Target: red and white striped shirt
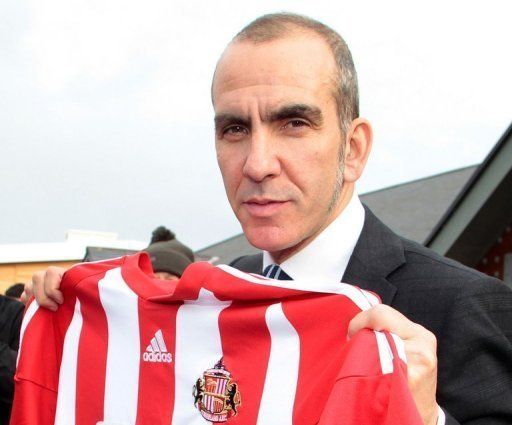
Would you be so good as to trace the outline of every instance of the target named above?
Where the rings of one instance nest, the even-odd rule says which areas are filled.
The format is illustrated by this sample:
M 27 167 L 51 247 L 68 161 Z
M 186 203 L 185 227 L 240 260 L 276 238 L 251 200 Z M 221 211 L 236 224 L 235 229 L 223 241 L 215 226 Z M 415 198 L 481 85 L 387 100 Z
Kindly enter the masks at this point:
M 13 410 L 11 424 L 106 425 L 172 424 L 200 425 L 227 419 L 216 414 L 225 408 L 228 424 L 333 424 L 401 424 L 414 425 L 422 423 L 407 386 L 405 358 L 401 341 L 390 334 L 364 330 L 347 342 L 347 325 L 355 314 L 379 302 L 375 295 L 348 284 L 272 280 L 244 273 L 226 266 L 215 267 L 207 263 L 196 263 L 190 266 L 178 282 L 154 280 L 149 259 L 145 253 L 118 259 L 75 266 L 65 274 L 61 284 L 65 302 L 55 313 L 39 307 L 34 301 L 29 305 L 23 322 Z M 236 414 L 223 404 L 223 399 L 236 400 Z M 212 369 L 222 359 L 224 370 Z

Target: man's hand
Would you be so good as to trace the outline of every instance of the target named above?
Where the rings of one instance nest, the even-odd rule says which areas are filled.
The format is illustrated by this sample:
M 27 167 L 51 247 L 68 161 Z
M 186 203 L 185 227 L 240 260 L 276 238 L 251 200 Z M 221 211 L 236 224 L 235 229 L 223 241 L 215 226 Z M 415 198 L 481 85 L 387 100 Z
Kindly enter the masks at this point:
M 437 358 L 436 354 L 437 344 L 435 335 L 425 328 L 409 320 L 399 312 L 386 305 L 378 305 L 355 316 L 350 323 L 348 336 L 350 337 L 363 328 L 367 328 L 379 331 L 384 330 L 397 334 L 404 342 L 408 366 L 408 384 L 420 414 L 425 425 L 437 425 L 438 407 L 436 400 L 437 372 Z
M 66 269 L 58 267 L 50 267 L 44 271 L 35 272 L 32 277 L 32 283 L 25 284 L 25 290 L 22 296 L 22 300 L 26 301 L 33 295 L 40 306 L 56 311 L 58 307 L 63 301 L 63 297 L 62 293 L 59 289 L 62 277 Z

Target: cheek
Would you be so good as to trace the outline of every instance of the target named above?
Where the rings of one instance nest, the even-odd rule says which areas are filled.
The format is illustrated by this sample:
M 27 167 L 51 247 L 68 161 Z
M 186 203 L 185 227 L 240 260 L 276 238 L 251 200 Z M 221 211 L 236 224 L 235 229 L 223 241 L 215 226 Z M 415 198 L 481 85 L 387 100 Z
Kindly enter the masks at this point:
M 303 168 L 299 170 L 298 180 L 304 201 L 304 211 L 305 219 L 309 221 L 315 221 L 329 209 L 337 186 L 338 170 L 339 166 L 336 154 L 326 156 L 319 152 L 317 152 L 310 157 L 307 163 Z
M 329 195 L 331 186 L 335 181 L 338 164 L 337 157 L 337 153 L 329 152 L 323 152 L 319 149 L 307 152 L 307 149 L 303 149 L 290 164 L 290 169 L 292 170 L 294 183 L 298 186 L 302 193 L 308 197 L 318 199 Z
M 229 153 L 227 149 L 217 149 L 217 160 L 219 168 L 220 169 L 224 185 L 229 201 L 232 202 L 235 195 L 236 189 L 239 185 L 240 180 L 242 175 L 242 169 L 240 165 L 235 156 Z

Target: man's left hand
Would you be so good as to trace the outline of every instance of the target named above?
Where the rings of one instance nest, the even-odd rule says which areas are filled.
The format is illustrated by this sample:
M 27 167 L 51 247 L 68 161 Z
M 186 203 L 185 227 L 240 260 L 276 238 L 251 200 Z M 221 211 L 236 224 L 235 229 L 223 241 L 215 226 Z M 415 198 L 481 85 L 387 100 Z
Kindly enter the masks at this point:
M 404 342 L 407 360 L 408 372 L 408 384 L 420 414 L 425 425 L 437 425 L 438 407 L 436 400 L 437 372 L 437 340 L 433 333 L 420 325 L 411 321 L 398 311 L 386 305 L 378 305 L 355 316 L 350 323 L 348 336 L 350 337 L 360 330 L 364 328 L 380 331 L 385 330 L 393 333 L 400 337 Z

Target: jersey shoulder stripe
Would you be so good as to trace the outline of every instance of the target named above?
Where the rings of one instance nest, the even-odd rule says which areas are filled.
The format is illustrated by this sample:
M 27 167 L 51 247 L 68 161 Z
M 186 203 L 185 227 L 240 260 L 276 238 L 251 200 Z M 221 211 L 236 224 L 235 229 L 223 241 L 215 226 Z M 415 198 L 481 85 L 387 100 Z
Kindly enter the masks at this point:
M 121 267 L 126 257 L 119 257 L 119 258 L 94 262 L 76 264 L 66 271 L 62 277 L 60 289 L 65 290 L 75 286 L 86 278 L 105 273 L 109 270 L 114 268 Z

